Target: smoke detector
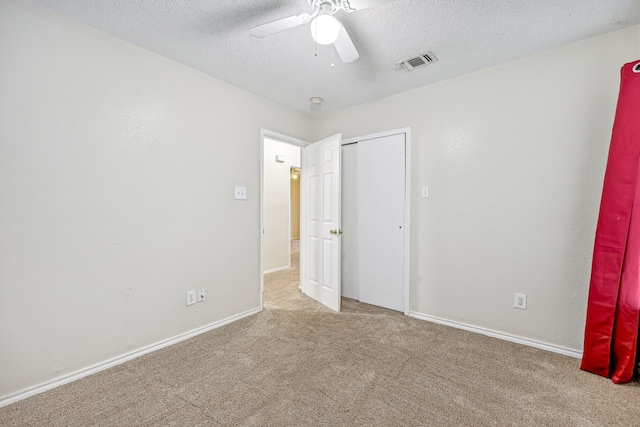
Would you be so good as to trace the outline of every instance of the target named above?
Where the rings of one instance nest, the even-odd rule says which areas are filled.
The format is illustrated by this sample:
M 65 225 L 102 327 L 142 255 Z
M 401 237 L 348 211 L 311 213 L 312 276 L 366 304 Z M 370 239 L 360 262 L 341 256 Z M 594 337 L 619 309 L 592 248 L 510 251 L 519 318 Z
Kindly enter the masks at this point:
M 413 58 L 411 58 L 396 64 L 404 71 L 410 71 L 416 68 L 422 67 L 428 65 L 432 63 L 437 62 L 437 59 L 433 53 L 429 51 L 426 53 Z
M 319 97 L 311 97 L 309 100 L 311 104 L 312 105 L 316 106 L 320 106 L 323 102 L 323 98 Z

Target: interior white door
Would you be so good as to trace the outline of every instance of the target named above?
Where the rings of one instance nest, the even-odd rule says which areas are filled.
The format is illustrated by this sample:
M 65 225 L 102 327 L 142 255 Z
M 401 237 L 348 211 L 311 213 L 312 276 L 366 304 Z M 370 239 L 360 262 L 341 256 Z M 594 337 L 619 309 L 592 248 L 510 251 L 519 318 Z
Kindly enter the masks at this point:
M 404 312 L 405 298 L 405 216 L 406 156 L 405 133 L 358 142 L 358 249 L 359 299 L 363 302 Z
M 306 195 L 306 214 L 304 232 L 306 259 L 302 270 L 303 289 L 305 293 L 335 311 L 340 311 L 341 285 L 340 281 L 341 241 L 341 208 L 340 204 L 341 178 L 341 135 L 338 134 L 304 147 L 304 166 L 302 170 Z

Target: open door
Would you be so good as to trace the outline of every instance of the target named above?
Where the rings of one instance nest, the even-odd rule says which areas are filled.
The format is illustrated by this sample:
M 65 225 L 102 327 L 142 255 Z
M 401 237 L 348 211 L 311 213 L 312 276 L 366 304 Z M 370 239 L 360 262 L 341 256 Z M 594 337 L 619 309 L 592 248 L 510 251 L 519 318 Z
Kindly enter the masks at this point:
M 335 311 L 340 311 L 341 294 L 340 271 L 341 249 L 341 196 L 341 135 L 338 134 L 304 147 L 304 167 L 302 168 L 306 213 L 303 230 L 304 248 L 306 259 L 302 267 L 303 292 Z

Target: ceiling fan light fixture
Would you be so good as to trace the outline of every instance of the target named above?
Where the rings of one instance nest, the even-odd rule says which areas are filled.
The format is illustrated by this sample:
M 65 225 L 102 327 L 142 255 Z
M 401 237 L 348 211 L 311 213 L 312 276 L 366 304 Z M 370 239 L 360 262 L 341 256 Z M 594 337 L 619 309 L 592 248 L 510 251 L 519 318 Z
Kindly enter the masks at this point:
M 311 31 L 313 39 L 319 44 L 324 45 L 328 45 L 333 44 L 336 40 L 341 27 L 341 23 L 331 15 L 330 8 L 328 12 L 324 7 L 319 14 L 311 21 Z

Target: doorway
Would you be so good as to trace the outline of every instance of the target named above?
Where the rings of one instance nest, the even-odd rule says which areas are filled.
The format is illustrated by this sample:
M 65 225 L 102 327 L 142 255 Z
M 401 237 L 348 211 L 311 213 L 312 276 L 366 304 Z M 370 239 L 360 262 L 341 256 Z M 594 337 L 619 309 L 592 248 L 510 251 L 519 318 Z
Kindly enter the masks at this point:
M 304 200 L 304 196 L 299 190 L 302 154 L 302 147 L 307 146 L 308 142 L 262 129 L 260 138 L 261 160 L 261 184 L 260 199 L 261 213 L 260 217 L 261 223 L 261 267 L 260 286 L 261 292 L 260 305 L 264 309 L 264 294 L 265 274 L 285 274 L 290 278 L 296 272 L 298 286 L 300 286 L 298 262 L 300 219 L 304 217 L 304 213 L 300 208 L 300 203 Z
M 301 167 L 290 167 L 290 220 L 291 240 L 300 239 L 300 212 L 301 208 L 300 204 L 301 184 Z

